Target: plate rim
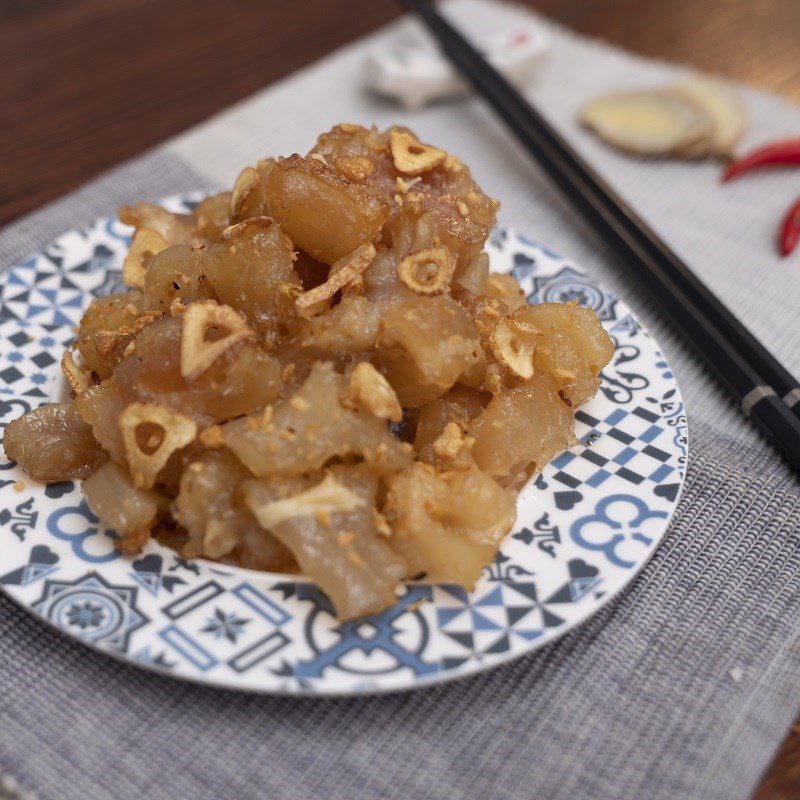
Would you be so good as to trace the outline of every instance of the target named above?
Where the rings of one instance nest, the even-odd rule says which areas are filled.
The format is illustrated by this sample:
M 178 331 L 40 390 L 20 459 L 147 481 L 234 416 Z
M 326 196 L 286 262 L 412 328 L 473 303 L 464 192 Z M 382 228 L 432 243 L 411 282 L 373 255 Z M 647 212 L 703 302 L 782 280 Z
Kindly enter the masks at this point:
M 472 658 L 460 666 L 425 675 L 413 675 L 401 685 L 386 685 L 377 680 L 365 686 L 355 687 L 352 683 L 320 680 L 306 685 L 264 685 L 236 682 L 235 675 L 224 672 L 217 673 L 172 671 L 170 667 L 136 658 L 128 651 L 119 651 L 73 634 L 11 592 L 7 586 L 0 584 L 0 591 L 16 605 L 69 641 L 111 658 L 130 667 L 144 669 L 155 674 L 205 687 L 279 697 L 318 698 L 363 697 L 407 692 L 426 689 L 456 680 L 467 679 L 534 654 L 558 641 L 580 626 L 627 590 L 650 561 L 669 533 L 684 492 L 691 449 L 691 438 L 685 403 L 678 379 L 664 355 L 658 342 L 627 303 L 612 292 L 614 299 L 620 299 L 639 328 L 661 356 L 670 372 L 676 399 L 682 404 L 685 430 L 685 457 L 679 475 L 678 490 L 656 538 L 643 556 L 626 574 L 618 586 L 582 609 L 552 635 L 530 641 L 527 648 L 499 654 L 492 658 Z M 520 234 L 516 227 L 498 223 L 492 232 L 502 230 L 528 247 L 535 247 L 592 280 L 597 280 L 577 263 L 535 240 Z M 201 192 L 187 192 L 162 198 L 160 204 L 192 202 L 207 195 Z M 270 573 L 224 565 L 225 569 L 240 575 L 286 577 L 279 573 Z M 64 232 L 27 257 L 36 257 L 42 254 L 53 244 L 81 228 L 75 227 Z M 104 214 L 87 227 L 110 223 L 115 217 Z M 27 259 L 21 259 L 2 272 L 5 277 Z M 431 584 L 410 581 L 405 584 Z M 203 559 L 197 559 L 208 564 L 216 563 Z

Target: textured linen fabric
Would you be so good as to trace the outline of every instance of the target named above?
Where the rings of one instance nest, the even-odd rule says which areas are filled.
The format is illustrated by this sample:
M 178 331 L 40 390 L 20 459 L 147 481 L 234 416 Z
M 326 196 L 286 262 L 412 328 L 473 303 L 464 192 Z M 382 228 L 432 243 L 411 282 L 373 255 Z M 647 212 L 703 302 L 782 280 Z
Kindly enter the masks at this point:
M 474 678 L 417 692 L 379 697 L 327 700 L 262 697 L 195 686 L 132 668 L 66 639 L 0 596 L 0 770 L 44 800 L 215 799 L 435 800 L 561 798 L 683 800 L 734 800 L 748 797 L 800 707 L 800 487 L 795 476 L 748 426 L 633 283 L 625 279 L 508 136 L 476 99 L 405 113 L 360 88 L 363 52 L 398 34 L 396 24 L 352 45 L 0 232 L 0 266 L 8 267 L 65 229 L 89 222 L 123 202 L 231 182 L 240 166 L 268 154 L 304 150 L 317 132 L 341 120 L 385 125 L 398 119 L 464 158 L 488 192 L 502 199 L 501 219 L 575 259 L 629 302 L 658 338 L 677 375 L 689 415 L 690 460 L 684 493 L 669 534 L 629 589 L 573 633 L 533 655 Z M 722 189 L 717 165 L 635 161 L 611 152 L 576 127 L 573 115 L 587 97 L 610 88 L 665 83 L 682 70 L 648 61 L 552 27 L 552 49 L 529 92 L 558 127 L 792 370 L 800 371 L 800 342 L 795 319 L 800 293 L 800 270 L 773 255 L 776 220 L 797 189 L 790 175 L 756 176 Z M 772 96 L 741 89 L 751 121 L 745 145 L 800 130 L 800 111 Z M 451 13 L 476 23 L 486 14 L 521 12 L 485 2 L 457 0 Z

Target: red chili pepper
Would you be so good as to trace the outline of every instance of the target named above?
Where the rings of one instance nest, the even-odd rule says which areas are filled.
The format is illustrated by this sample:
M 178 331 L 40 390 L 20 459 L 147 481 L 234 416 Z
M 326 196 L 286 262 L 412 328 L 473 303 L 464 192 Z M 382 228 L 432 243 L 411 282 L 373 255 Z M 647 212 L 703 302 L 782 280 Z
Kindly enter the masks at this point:
M 753 151 L 729 165 L 722 177 L 722 181 L 727 181 L 752 170 L 763 166 L 800 164 L 800 139 L 794 139 L 777 142 L 764 146 Z
M 795 248 L 800 240 L 800 197 L 788 210 L 782 222 L 780 236 L 780 249 L 783 256 L 788 256 Z

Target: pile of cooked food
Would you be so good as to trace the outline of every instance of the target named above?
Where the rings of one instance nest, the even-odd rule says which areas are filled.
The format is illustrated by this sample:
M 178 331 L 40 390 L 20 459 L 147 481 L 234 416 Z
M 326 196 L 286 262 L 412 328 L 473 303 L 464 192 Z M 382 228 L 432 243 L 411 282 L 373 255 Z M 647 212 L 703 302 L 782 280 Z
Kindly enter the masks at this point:
M 4 448 L 34 479 L 49 482 L 80 478 L 91 511 L 119 534 L 118 548 L 133 555 L 153 536 L 188 558 L 202 557 L 258 570 L 301 573 L 319 584 L 342 619 L 377 612 L 393 603 L 400 580 L 422 576 L 471 588 L 515 521 L 517 491 L 531 475 L 574 442 L 574 409 L 594 395 L 614 348 L 594 312 L 573 303 L 528 305 L 519 284 L 508 274 L 491 274 L 484 247 L 499 205 L 480 190 L 459 158 L 421 142 L 405 127 L 378 131 L 345 123 L 322 135 L 308 155 L 264 160 L 241 171 L 231 191 L 206 198 L 189 214 L 174 214 L 147 202 L 121 209 L 119 218 L 136 228 L 122 274 L 130 291 L 97 298 L 87 310 L 61 366 L 74 394 L 72 401 L 47 404 L 8 424 Z

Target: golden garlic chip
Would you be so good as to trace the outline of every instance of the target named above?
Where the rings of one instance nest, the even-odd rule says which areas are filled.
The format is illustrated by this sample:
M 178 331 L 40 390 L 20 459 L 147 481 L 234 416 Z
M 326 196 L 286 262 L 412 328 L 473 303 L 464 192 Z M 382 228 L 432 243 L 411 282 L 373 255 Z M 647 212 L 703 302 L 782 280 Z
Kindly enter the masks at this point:
M 212 558 L 219 558 L 231 552 L 239 542 L 240 538 L 235 528 L 221 521 L 212 519 L 208 522 L 202 539 L 203 551 L 206 555 Z
M 450 461 L 454 460 L 464 447 L 469 448 L 475 441 L 469 437 L 464 437 L 462 430 L 456 423 L 451 421 L 447 423 L 441 434 L 433 443 L 433 449 L 437 456 L 443 459 Z
M 406 257 L 400 263 L 398 270 L 399 277 L 407 287 L 417 294 L 431 296 L 443 293 L 451 281 L 455 268 L 454 262 L 446 247 L 437 247 L 424 250 Z
M 347 157 L 336 157 L 333 162 L 334 169 L 342 175 L 348 180 L 354 182 L 358 182 L 369 176 L 373 170 L 373 164 L 371 160 L 364 156 L 355 155 Z
M 205 301 L 191 304 L 183 314 L 180 353 L 180 365 L 181 375 L 187 380 L 193 380 L 204 371 L 226 351 L 235 344 L 254 335 L 243 319 L 229 306 L 222 306 L 212 301 Z M 205 338 L 212 329 L 223 333 L 220 337 L 210 341 Z
M 75 394 L 79 394 L 90 387 L 92 383 L 87 373 L 76 364 L 72 352 L 68 350 L 63 353 L 61 364 L 61 369 L 63 373 Z
M 294 301 L 299 314 L 306 318 L 314 317 L 326 310 L 328 302 L 337 291 L 358 278 L 372 262 L 376 254 L 375 246 L 371 244 L 363 244 L 350 253 L 335 261 L 331 267 L 328 279 L 322 284 L 302 294 Z
M 347 513 L 367 505 L 364 499 L 340 483 L 328 473 L 322 482 L 308 490 L 288 498 L 271 501 L 260 506 L 247 502 L 260 525 L 267 530 L 289 519 L 304 517 L 328 516 L 339 513 Z
M 144 282 L 148 261 L 156 254 L 167 248 L 168 243 L 160 234 L 147 228 L 141 228 L 134 234 L 131 245 L 123 265 L 123 279 L 125 284 L 133 288 L 140 289 L 144 286 Z
M 230 201 L 230 212 L 232 218 L 241 216 L 248 217 L 262 205 L 266 199 L 266 187 L 260 180 L 259 174 L 253 167 L 245 167 L 237 178 L 232 191 Z
M 505 317 L 498 322 L 491 336 L 491 344 L 494 355 L 512 374 L 523 380 L 529 380 L 534 374 L 533 358 L 536 346 L 536 338 L 539 332 L 534 326 L 529 323 L 509 317 Z
M 160 471 L 174 452 L 188 445 L 197 437 L 197 426 L 195 421 L 184 415 L 159 405 L 135 402 L 130 404 L 121 412 L 118 423 L 132 480 L 137 488 L 146 489 L 152 488 Z M 149 430 L 139 430 L 147 423 Z M 142 436 L 147 436 L 145 442 L 141 441 Z
M 431 169 L 444 162 L 447 156 L 445 151 L 429 146 L 421 144 L 413 135 L 407 132 L 393 130 L 390 135 L 390 146 L 393 162 L 398 171 L 408 175 L 418 175 Z
M 272 217 L 264 216 L 258 216 L 256 217 L 250 217 L 243 221 L 227 227 L 223 230 L 220 236 L 222 241 L 228 241 L 235 238 L 247 230 L 253 228 L 269 228 L 273 223 Z
M 345 395 L 343 399 L 345 405 L 357 409 L 363 409 L 379 418 L 396 422 L 402 420 L 403 412 L 400 403 L 392 387 L 383 375 L 378 372 L 370 362 L 360 362 L 350 374 Z

